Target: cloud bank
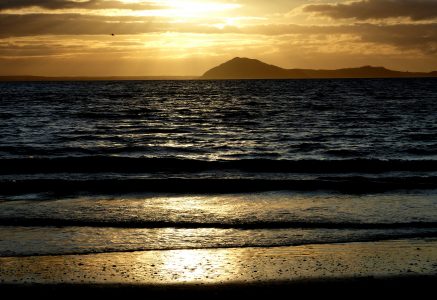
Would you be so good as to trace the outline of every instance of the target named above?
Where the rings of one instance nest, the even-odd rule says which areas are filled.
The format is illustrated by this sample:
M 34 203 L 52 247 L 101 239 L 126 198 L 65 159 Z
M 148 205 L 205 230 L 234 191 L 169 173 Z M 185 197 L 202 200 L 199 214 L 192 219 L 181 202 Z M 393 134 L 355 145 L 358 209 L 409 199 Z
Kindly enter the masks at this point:
M 437 18 L 437 0 L 363 0 L 360 1 L 344 3 L 328 4 L 314 4 L 305 6 L 303 11 L 306 12 L 329 17 L 333 19 L 352 19 L 361 20 L 380 19 L 404 17 L 414 20 L 428 20 Z
M 98 0 L 72 1 L 73 0 L 2 0 L 0 3 L 0 11 L 2 10 L 21 9 L 26 8 L 37 7 L 50 10 L 71 9 L 119 9 L 138 10 L 142 10 L 159 9 L 164 7 L 155 3 L 157 2 L 146 1 L 135 3 L 130 3 L 113 0 L 106 1 Z

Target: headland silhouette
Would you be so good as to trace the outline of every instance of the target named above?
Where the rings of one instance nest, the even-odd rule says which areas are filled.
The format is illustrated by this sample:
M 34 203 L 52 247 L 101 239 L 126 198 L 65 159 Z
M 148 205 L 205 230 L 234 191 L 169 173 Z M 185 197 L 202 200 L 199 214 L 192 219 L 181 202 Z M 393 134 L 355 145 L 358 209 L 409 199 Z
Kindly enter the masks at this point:
M 388 69 L 384 67 L 379 67 L 369 65 L 353 68 L 346 68 L 330 70 L 314 69 L 287 69 L 265 63 L 259 60 L 255 59 L 239 57 L 234 58 L 206 71 L 202 76 L 44 76 L 22 75 L 0 76 L 0 82 L 17 81 L 136 81 L 159 80 L 202 80 L 263 79 L 296 79 L 363 78 L 437 78 L 437 71 L 427 72 L 420 72 L 398 71 Z
M 425 77 L 437 77 L 437 71 L 427 73 L 423 72 L 406 72 L 390 70 L 383 67 L 365 66 L 354 68 L 347 68 L 331 70 L 297 69 L 286 69 L 273 65 L 267 64 L 256 59 L 235 57 L 235 58 L 209 70 L 200 78 L 205 79 L 294 79 L 317 78 L 402 78 Z

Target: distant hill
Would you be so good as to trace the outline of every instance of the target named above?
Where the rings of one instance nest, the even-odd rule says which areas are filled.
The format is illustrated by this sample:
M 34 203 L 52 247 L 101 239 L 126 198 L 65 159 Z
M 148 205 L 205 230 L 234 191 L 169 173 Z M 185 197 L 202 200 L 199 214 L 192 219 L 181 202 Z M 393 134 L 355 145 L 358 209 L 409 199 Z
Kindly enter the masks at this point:
M 243 58 L 237 57 L 209 70 L 200 78 L 205 79 L 292 79 L 315 78 L 394 78 L 417 77 L 437 77 L 437 71 L 428 73 L 395 71 L 380 67 L 366 66 L 355 68 L 350 68 L 331 70 L 294 69 L 285 69 L 272 65 L 270 65 L 255 59 Z
M 236 79 L 240 78 L 244 79 L 259 78 L 287 78 L 289 75 L 288 70 L 272 65 L 267 64 L 255 59 L 243 58 L 236 57 L 235 58 L 207 71 L 202 77 L 204 78 L 219 79 L 223 78 L 227 79 L 229 78 Z

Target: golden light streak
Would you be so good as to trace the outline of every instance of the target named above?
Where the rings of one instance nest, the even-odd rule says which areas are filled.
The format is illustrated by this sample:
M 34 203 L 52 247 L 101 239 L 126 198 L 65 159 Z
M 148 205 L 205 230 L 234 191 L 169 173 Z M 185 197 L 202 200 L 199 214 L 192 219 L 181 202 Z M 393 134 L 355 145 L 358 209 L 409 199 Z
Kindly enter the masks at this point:
M 136 16 L 145 16 L 168 17 L 191 18 L 199 18 L 212 17 L 216 16 L 220 13 L 239 8 L 242 6 L 238 4 L 221 3 L 217 2 L 193 1 L 183 1 L 167 0 L 163 1 L 156 2 L 157 5 L 161 5 L 169 8 L 167 9 L 148 10 L 138 11 L 132 11 L 127 15 Z

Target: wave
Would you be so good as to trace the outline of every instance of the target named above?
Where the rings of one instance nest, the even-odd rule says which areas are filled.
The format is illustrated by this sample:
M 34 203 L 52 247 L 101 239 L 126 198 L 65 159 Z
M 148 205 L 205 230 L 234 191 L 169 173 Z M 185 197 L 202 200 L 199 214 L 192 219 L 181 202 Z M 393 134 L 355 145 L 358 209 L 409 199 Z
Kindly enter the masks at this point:
M 432 228 L 437 230 L 437 222 L 410 222 L 388 223 L 369 223 L 347 222 L 319 222 L 287 221 L 268 221 L 246 222 L 214 222 L 166 221 L 132 220 L 90 220 L 70 219 L 48 218 L 0 218 L 0 226 L 39 227 L 96 227 L 119 228 L 173 228 L 196 229 L 205 228 L 228 229 L 290 229 L 294 228 L 307 229 L 399 229 L 412 228 L 419 229 Z
M 405 149 L 404 152 L 410 154 L 414 155 L 429 156 L 437 155 L 437 144 L 433 144 L 435 145 L 431 145 L 419 147 L 410 147 Z
M 307 191 L 322 190 L 355 193 L 384 192 L 394 190 L 429 189 L 437 189 L 437 176 L 420 177 L 416 176 L 372 178 L 356 176 L 357 177 L 322 177 L 315 179 L 287 179 L 281 180 L 259 179 L 183 179 L 179 178 L 161 179 L 100 179 L 78 180 L 52 179 L 26 179 L 18 180 L 10 179 L 0 180 L 0 194 L 19 194 L 49 192 L 60 194 L 74 194 L 80 192 L 113 193 L 152 192 L 175 193 L 202 193 L 206 194 L 272 191 L 286 190 L 297 191 Z
M 37 250 L 33 248 L 29 249 L 0 250 L 0 257 L 17 257 L 40 256 L 75 255 L 79 255 L 107 253 L 127 253 L 143 251 L 166 250 L 212 249 L 250 248 L 290 247 L 291 246 L 316 245 L 365 242 L 373 242 L 389 240 L 394 240 L 426 238 L 437 238 L 437 232 L 428 232 L 404 232 L 380 233 L 368 235 L 364 234 L 363 235 L 343 237 L 335 236 L 322 239 L 318 238 L 307 238 L 292 240 L 249 241 L 244 242 L 237 240 L 223 244 L 219 242 L 211 241 L 207 243 L 198 243 L 170 245 L 170 244 L 165 245 L 155 244 L 149 244 L 141 246 L 135 245 L 116 245 L 101 247 L 88 247 L 60 249 L 43 249 Z
M 436 141 L 437 139 L 437 133 L 412 133 L 408 135 L 408 138 L 412 140 L 413 141 L 417 141 L 421 142 L 426 141 Z
M 399 171 L 420 172 L 428 172 L 437 171 L 437 160 L 389 160 L 367 159 L 309 160 L 251 159 L 207 161 L 203 160 L 168 158 L 140 158 L 109 156 L 80 156 L 76 157 L 40 158 L 8 158 L 0 159 L 0 174 L 50 173 L 69 172 L 87 173 L 114 172 L 127 172 L 125 173 L 164 171 L 185 172 L 193 172 L 213 170 L 237 170 L 251 172 L 273 172 L 296 173 L 379 173 Z
M 28 147 L 0 146 L 0 152 L 3 152 L 15 155 L 31 156 L 32 157 L 36 156 L 43 157 L 52 156 L 55 161 L 61 157 L 65 157 L 66 154 L 75 159 L 82 157 L 86 157 L 99 156 L 103 153 L 107 155 L 106 157 L 112 157 L 109 155 L 116 155 L 123 154 L 128 155 L 134 153 L 168 153 L 196 153 L 205 154 L 204 150 L 191 147 L 178 147 L 174 146 L 172 147 L 158 146 L 152 147 L 140 145 L 120 146 L 105 146 L 91 145 L 93 146 L 63 147 L 56 148 L 48 147 Z M 114 137 L 94 138 L 88 135 L 81 141 L 83 142 L 90 138 L 89 142 L 95 140 L 94 144 L 98 144 L 96 141 L 112 143 L 123 142 L 123 137 Z M 9 159 L 0 159 L 4 161 Z
M 309 151 L 318 150 L 322 150 L 327 148 L 327 146 L 321 143 L 313 142 L 305 142 L 303 143 L 302 143 L 295 145 L 292 146 L 292 150 L 299 151 Z
M 328 155 L 336 157 L 361 157 L 365 156 L 369 154 L 369 151 L 359 150 L 340 149 L 336 149 L 334 150 L 327 150 L 324 152 Z
M 69 147 L 55 148 L 47 147 L 25 146 L 0 146 L 0 152 L 5 152 L 10 154 L 12 153 L 15 155 L 35 156 L 56 155 L 60 156 L 66 153 L 72 154 L 93 155 L 100 153 L 100 150 L 97 148 L 73 147 Z M 1 161 L 6 161 L 9 159 L 1 159 Z

